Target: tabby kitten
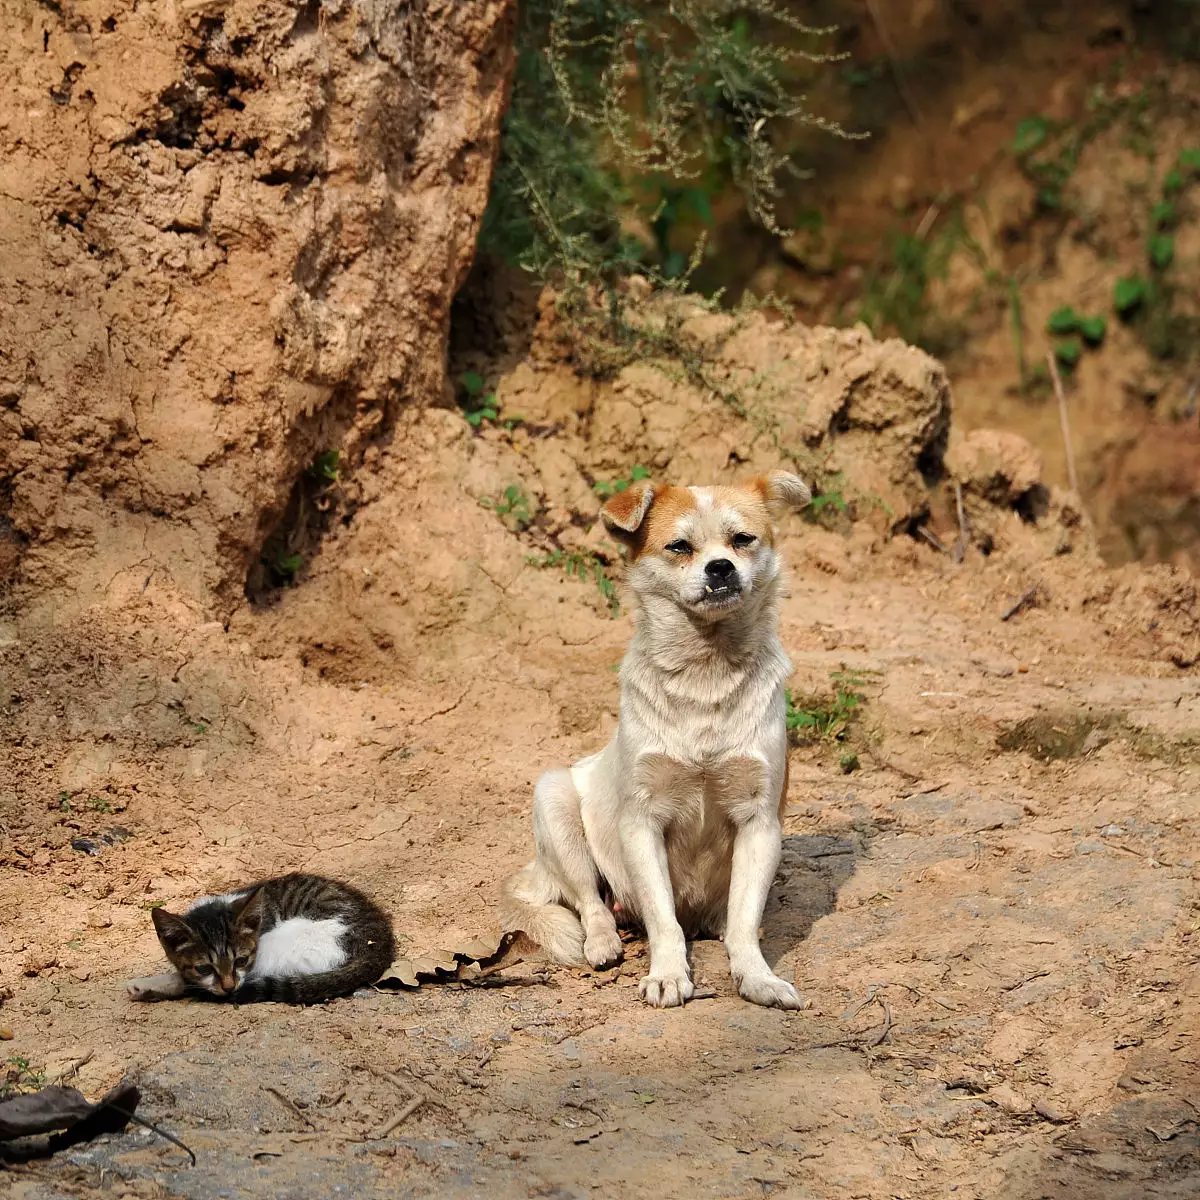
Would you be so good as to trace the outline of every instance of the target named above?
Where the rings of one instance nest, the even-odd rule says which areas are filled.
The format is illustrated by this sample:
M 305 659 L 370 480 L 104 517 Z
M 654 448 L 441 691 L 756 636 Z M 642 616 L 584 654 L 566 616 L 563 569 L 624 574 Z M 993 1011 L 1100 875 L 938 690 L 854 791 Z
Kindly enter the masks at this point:
M 314 1004 L 376 982 L 394 959 L 394 940 L 389 917 L 354 887 L 317 876 L 296 873 L 260 882 L 244 889 L 195 901 L 182 916 L 157 908 L 151 914 L 161 944 L 174 970 L 168 974 L 130 981 L 126 986 L 132 1000 L 154 1000 L 178 997 L 189 989 L 198 989 L 239 1004 L 269 999 L 298 1004 Z

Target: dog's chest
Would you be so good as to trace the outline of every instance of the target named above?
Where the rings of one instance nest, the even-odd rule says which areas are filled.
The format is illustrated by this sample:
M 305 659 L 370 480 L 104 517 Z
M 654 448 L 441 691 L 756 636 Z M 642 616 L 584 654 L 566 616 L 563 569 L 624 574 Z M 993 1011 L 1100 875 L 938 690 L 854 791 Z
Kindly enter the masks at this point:
M 637 787 L 663 826 L 702 828 L 727 822 L 739 824 L 753 816 L 762 803 L 766 781 L 766 766 L 760 758 L 743 755 L 731 755 L 713 760 L 698 762 L 652 752 L 640 755 L 635 763 L 634 774 Z

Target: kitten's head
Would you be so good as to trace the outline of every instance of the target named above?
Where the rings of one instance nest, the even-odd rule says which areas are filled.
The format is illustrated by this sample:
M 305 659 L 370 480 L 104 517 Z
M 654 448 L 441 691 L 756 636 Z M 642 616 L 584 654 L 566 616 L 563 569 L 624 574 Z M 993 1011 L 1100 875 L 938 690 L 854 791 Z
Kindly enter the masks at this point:
M 262 920 L 261 893 L 257 890 L 231 904 L 215 902 L 204 903 L 182 917 L 160 908 L 152 910 L 152 918 L 160 942 L 169 960 L 188 986 L 202 989 L 220 997 L 228 997 L 240 985 L 254 965 Z

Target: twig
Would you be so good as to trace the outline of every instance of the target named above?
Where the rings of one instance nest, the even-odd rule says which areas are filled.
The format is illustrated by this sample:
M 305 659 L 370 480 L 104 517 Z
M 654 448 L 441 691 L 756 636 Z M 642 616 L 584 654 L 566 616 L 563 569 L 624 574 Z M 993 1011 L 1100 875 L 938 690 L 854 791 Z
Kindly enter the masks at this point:
M 959 535 L 954 545 L 951 556 L 955 563 L 961 563 L 964 559 L 971 540 L 971 529 L 965 510 L 961 483 L 956 480 L 954 484 L 955 492 L 957 517 L 959 525 Z
M 1026 608 L 1036 605 L 1040 594 L 1040 585 L 1035 585 L 1024 593 L 1007 608 L 1003 612 L 1000 617 L 1002 621 L 1006 622 Z
M 263 1085 L 262 1090 L 273 1096 L 296 1117 L 316 1132 L 317 1126 L 298 1106 L 279 1090 L 269 1085 Z
M 950 554 L 950 550 L 946 546 L 927 526 L 923 525 L 918 527 L 917 532 L 935 548 L 945 554 Z
M 867 1044 L 867 1048 L 873 1048 L 882 1044 L 888 1037 L 893 1025 L 892 1013 L 889 1005 L 886 1000 L 881 997 L 877 997 L 878 1001 L 882 1006 L 884 1011 L 884 1023 L 878 1034 Z
M 110 1103 L 107 1107 L 139 1125 L 150 1130 L 181 1149 L 189 1156 L 192 1165 L 196 1166 L 198 1161 L 194 1152 L 177 1137 L 135 1113 L 115 1104 Z
M 1065 397 L 1055 358 L 1053 352 L 1047 352 L 1047 361 L 1053 387 L 1058 404 L 1061 429 L 1065 448 L 1069 487 L 1078 495 L 1079 491 L 1072 440 Z
M 78 1074 L 79 1070 L 93 1059 L 95 1050 L 89 1049 L 77 1060 L 70 1064 L 58 1075 L 57 1080 L 58 1084 L 63 1084 L 69 1079 Z
M 401 1125 L 425 1103 L 425 1097 L 417 1095 L 413 1097 L 391 1120 L 373 1136 L 377 1140 L 385 1138 Z

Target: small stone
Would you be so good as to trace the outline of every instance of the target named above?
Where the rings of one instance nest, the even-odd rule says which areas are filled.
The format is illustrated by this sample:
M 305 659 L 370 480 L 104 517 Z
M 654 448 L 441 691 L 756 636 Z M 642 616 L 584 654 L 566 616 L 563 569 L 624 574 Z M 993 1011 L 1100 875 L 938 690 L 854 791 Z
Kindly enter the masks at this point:
M 999 1084 L 989 1090 L 988 1097 L 1003 1111 L 1011 1115 L 1022 1115 L 1027 1114 L 1031 1111 L 1032 1107 L 1028 1099 L 1015 1089 L 1006 1084 Z
M 13 1040 L 14 1036 L 13 1030 L 8 1027 L 0 1027 L 0 1041 L 9 1041 Z
M 1035 1112 L 1049 1122 L 1057 1124 L 1070 1122 L 1073 1118 L 1072 1114 L 1055 1106 L 1047 1101 L 1039 1099 L 1034 1102 L 1033 1107 Z
M 88 928 L 95 929 L 106 929 L 112 927 L 112 921 L 108 916 L 103 913 L 94 910 L 88 914 L 86 923 Z

